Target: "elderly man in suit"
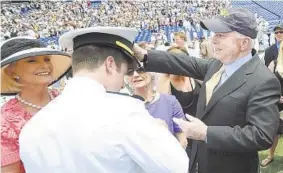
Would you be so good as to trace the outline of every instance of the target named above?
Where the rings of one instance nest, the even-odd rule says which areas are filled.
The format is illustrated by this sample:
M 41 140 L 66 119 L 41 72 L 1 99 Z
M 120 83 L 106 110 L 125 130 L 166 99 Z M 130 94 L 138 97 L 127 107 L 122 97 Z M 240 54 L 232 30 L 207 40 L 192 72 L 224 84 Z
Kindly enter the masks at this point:
M 268 149 L 274 141 L 279 123 L 279 113 L 277 105 L 280 97 L 280 85 L 278 80 L 260 60 L 253 48 L 254 40 L 257 35 L 257 24 L 253 13 L 245 9 L 239 8 L 234 8 L 227 11 L 224 16 L 219 16 L 214 19 L 201 21 L 201 26 L 205 29 L 215 32 L 212 41 L 215 51 L 215 59 L 202 59 L 165 52 L 159 51 L 147 51 L 140 48 L 136 45 L 134 48 L 135 55 L 143 62 L 146 69 L 150 71 L 186 76 L 190 76 L 196 79 L 203 80 L 203 84 L 199 96 L 196 118 L 187 115 L 188 121 L 177 119 L 176 121 L 187 135 L 188 137 L 193 139 L 192 153 L 190 163 L 190 173 L 259 173 L 259 164 L 258 151 Z

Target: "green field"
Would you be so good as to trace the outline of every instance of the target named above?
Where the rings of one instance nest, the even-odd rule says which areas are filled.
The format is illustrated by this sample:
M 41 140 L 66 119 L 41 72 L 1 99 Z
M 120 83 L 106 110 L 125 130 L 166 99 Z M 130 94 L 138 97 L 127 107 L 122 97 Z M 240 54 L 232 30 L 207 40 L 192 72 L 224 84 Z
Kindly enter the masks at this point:
M 270 163 L 267 167 L 263 168 L 261 168 L 261 173 L 283 173 L 283 138 L 282 135 L 277 146 L 275 154 L 275 157 L 272 163 Z M 262 151 L 264 152 L 260 152 L 260 160 L 262 160 L 267 157 L 268 153 L 268 151 Z

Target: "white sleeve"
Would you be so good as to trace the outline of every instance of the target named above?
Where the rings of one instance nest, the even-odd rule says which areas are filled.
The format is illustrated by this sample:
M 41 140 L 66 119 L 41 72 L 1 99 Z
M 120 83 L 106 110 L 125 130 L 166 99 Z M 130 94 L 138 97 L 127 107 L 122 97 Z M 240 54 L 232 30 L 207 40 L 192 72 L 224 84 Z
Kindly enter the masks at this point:
M 148 111 L 146 110 L 142 104 L 130 108 L 134 111 L 131 116 L 127 119 L 125 129 L 126 129 L 125 134 L 127 134 L 125 144 L 125 150 L 134 161 L 146 172 L 171 173 L 187 173 L 188 171 L 189 160 L 185 151 L 174 136 L 170 132 L 167 128 L 158 124 L 153 117 L 149 115 Z

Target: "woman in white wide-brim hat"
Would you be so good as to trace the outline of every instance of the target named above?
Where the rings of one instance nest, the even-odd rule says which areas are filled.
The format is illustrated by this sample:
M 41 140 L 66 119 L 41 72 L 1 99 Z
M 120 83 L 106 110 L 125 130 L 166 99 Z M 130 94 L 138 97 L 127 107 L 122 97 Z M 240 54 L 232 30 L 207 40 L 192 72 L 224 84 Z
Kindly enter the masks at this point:
M 1 46 L 1 95 L 16 95 L 15 97 L 4 104 L 1 108 L 1 172 L 24 172 L 23 166 L 20 160 L 19 151 L 19 144 L 18 142 L 21 129 L 31 117 L 58 95 L 58 92 L 52 91 L 48 89 L 48 86 L 60 79 L 70 69 L 71 63 L 71 59 L 69 55 L 60 51 L 48 48 L 38 40 L 32 38 L 22 37 L 15 37 L 4 42 Z

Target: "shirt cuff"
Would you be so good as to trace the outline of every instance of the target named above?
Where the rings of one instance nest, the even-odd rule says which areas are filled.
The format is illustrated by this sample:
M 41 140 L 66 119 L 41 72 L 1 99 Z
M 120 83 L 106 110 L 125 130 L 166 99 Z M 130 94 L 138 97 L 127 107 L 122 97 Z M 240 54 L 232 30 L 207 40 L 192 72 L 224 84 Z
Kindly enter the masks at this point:
M 208 143 L 207 136 L 208 132 L 208 128 L 207 126 L 207 130 L 206 134 L 204 142 L 205 140 L 205 143 Z

